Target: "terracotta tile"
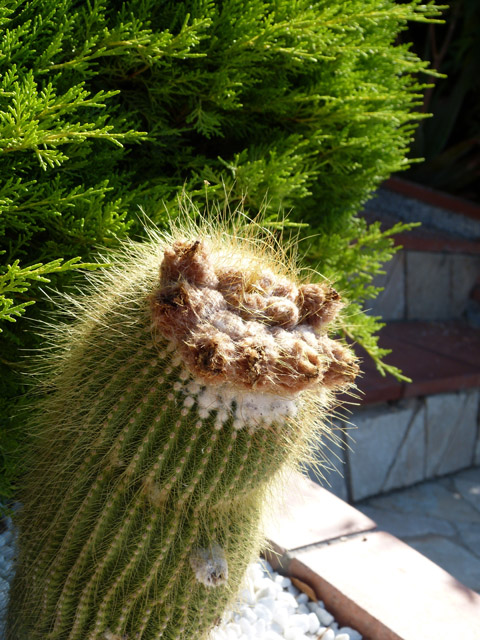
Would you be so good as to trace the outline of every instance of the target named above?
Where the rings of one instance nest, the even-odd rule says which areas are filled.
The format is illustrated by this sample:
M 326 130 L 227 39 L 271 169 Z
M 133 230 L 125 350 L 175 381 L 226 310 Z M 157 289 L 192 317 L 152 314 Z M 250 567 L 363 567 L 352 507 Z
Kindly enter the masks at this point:
M 388 324 L 381 330 L 379 344 L 383 348 L 392 349 L 392 353 L 385 358 L 385 362 L 399 367 L 405 375 L 413 379 L 411 384 L 400 383 L 391 376 L 381 377 L 371 360 L 357 348 L 359 355 L 362 359 L 361 369 L 364 375 L 358 379 L 358 386 L 363 395 L 360 403 L 364 405 L 396 400 L 402 397 L 413 397 L 475 387 L 480 385 L 480 330 L 458 323 L 405 322 Z
M 401 541 L 384 532 L 372 532 L 316 548 L 293 552 L 283 562 L 283 569 L 313 587 L 317 595 L 340 623 L 355 628 L 368 640 L 445 640 L 478 637 L 480 614 L 480 596 L 463 585 L 445 571 Z
M 382 340 L 387 342 L 392 338 L 416 345 L 428 352 L 432 352 L 447 356 L 480 368 L 480 329 L 469 326 L 461 322 L 406 322 L 387 325 L 381 331 Z
M 474 219 L 480 219 L 480 208 L 476 203 L 429 188 L 407 180 L 395 177 L 390 177 L 384 184 L 389 190 L 427 203 L 427 204 L 456 212 Z
M 373 361 L 360 348 L 356 348 L 357 353 L 361 359 L 360 367 L 362 372 L 357 381 L 358 388 L 360 392 L 360 404 L 365 405 L 397 400 L 401 398 L 403 394 L 403 384 L 390 375 L 382 376 L 378 371 Z M 387 356 L 385 362 L 392 364 L 392 356 Z M 345 400 L 349 399 L 345 396 Z
M 448 234 L 420 227 L 404 233 L 397 234 L 394 238 L 395 245 L 400 245 L 405 251 L 416 251 L 442 253 L 450 253 L 472 255 L 476 255 L 480 254 L 480 243 L 473 241 L 454 237 Z
M 373 529 L 376 525 L 372 520 L 354 508 L 299 473 L 293 473 L 286 483 L 284 499 L 267 524 L 266 534 L 275 550 L 279 553 L 340 537 Z

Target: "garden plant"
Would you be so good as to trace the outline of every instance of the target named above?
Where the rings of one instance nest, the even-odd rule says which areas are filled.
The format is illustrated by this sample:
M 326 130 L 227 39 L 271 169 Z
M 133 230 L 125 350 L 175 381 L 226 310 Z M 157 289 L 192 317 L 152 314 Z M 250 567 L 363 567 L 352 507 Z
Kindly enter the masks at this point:
M 18 517 L 21 551 L 12 590 L 8 640 L 158 638 L 203 638 L 220 618 L 229 599 L 236 593 L 249 562 L 257 558 L 262 542 L 260 523 L 284 468 L 308 458 L 308 445 L 321 434 L 324 415 L 334 400 L 333 391 L 351 387 L 358 368 L 351 351 L 327 333 L 342 304 L 338 293 L 326 283 L 304 282 L 255 236 L 229 235 L 223 228 L 192 229 L 179 229 L 172 238 L 156 237 L 123 255 L 95 284 L 95 293 L 75 303 L 76 322 L 57 326 L 51 338 L 57 347 L 45 377 L 46 387 L 35 418 L 29 417 L 37 438 L 24 484 L 22 508 Z
M 81 263 L 90 263 L 97 246 L 112 247 L 125 236 L 141 237 L 140 208 L 161 228 L 175 215 L 177 194 L 185 187 L 198 205 L 227 196 L 233 207 L 246 195 L 246 208 L 255 215 L 264 204 L 269 226 L 304 225 L 297 229 L 304 263 L 332 279 L 350 302 L 342 331 L 363 346 L 384 372 L 393 370 L 385 365 L 375 335 L 382 323 L 362 312 L 376 292 L 370 281 L 392 253 L 391 233 L 367 224 L 357 213 L 374 188 L 392 172 L 408 167 L 405 155 L 419 115 L 414 109 L 421 102 L 422 74 L 426 67 L 405 44 L 394 46 L 409 21 L 438 20 L 439 11 L 430 3 L 369 0 L 270 2 L 255 0 L 164 2 L 149 0 L 122 2 L 57 0 L 1 2 L 0 168 L 3 180 L 0 190 L 0 389 L 0 493 L 9 497 L 22 470 L 23 446 L 28 438 L 27 426 L 17 418 L 25 387 L 25 350 L 37 347 L 41 339 L 23 317 L 40 318 L 49 304 L 44 281 L 63 289 L 70 287 L 72 272 Z
M 440 9 L 431 3 L 366 0 L 317 1 L 201 0 L 187 2 L 129 1 L 18 0 L 1 2 L 0 167 L 3 177 L 0 193 L 0 301 L 1 355 L 0 493 L 22 500 L 24 521 L 19 570 L 10 617 L 10 638 L 149 638 L 164 625 L 165 638 L 179 638 L 205 614 L 198 638 L 213 624 L 261 540 L 258 522 L 270 484 L 285 460 L 272 458 L 283 450 L 297 460 L 332 399 L 329 389 L 349 385 L 356 366 L 342 339 L 357 341 L 382 372 L 401 373 L 385 364 L 375 336 L 382 323 L 363 311 L 377 291 L 370 281 L 393 252 L 391 237 L 401 226 L 383 232 L 377 224 L 368 225 L 358 212 L 377 185 L 391 173 L 408 167 L 406 155 L 418 119 L 426 66 L 398 37 L 409 21 L 439 21 Z M 204 318 L 198 289 L 211 305 L 270 335 L 294 334 L 298 363 L 285 346 L 272 346 L 264 380 L 255 354 L 230 343 L 198 343 L 190 321 Z M 78 320 L 64 326 L 48 347 L 42 327 L 53 305 L 47 284 L 77 299 Z M 29 351 L 40 346 L 51 353 L 37 396 L 36 419 L 24 419 Z M 279 415 L 269 406 L 264 423 L 231 391 L 280 399 Z M 295 238 L 302 276 L 264 248 L 280 239 L 290 247 Z M 222 212 L 242 208 L 245 223 L 262 211 L 261 226 L 242 224 L 242 234 L 226 221 L 216 225 L 214 201 Z M 74 277 L 79 267 L 104 270 L 97 294 L 84 299 L 84 280 Z M 286 408 L 309 414 L 316 402 L 323 406 L 317 420 L 303 420 L 301 430 Z M 129 237 L 145 243 L 120 255 L 109 253 Z M 245 499 L 245 512 L 225 496 L 233 485 Z M 162 231 L 153 239 L 144 238 L 146 218 Z M 297 388 L 284 382 L 289 373 L 311 380 Z M 231 390 L 211 398 L 208 385 Z M 261 282 L 260 254 L 271 280 Z M 164 234 L 180 215 L 177 234 Z M 182 290 L 167 295 L 181 280 L 189 293 Z M 100 263 L 95 258 L 99 246 L 105 249 Z M 182 363 L 166 347 L 174 345 Z M 165 611 L 175 610 L 175 625 Z M 235 359 L 243 353 L 245 370 Z M 204 582 L 227 582 L 211 588 Z M 196 435 L 189 445 L 184 434 Z

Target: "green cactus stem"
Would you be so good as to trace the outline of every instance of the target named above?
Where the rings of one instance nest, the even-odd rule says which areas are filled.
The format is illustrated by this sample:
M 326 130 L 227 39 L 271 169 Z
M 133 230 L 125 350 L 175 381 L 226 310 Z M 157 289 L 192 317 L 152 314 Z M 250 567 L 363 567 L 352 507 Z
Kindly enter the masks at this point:
M 189 227 L 168 235 L 154 234 L 150 242 L 126 247 L 112 268 L 94 282 L 92 294 L 71 301 L 76 319 L 55 328 L 51 338 L 54 347 L 43 372 L 44 388 L 36 404 L 33 431 L 36 442 L 21 498 L 19 555 L 9 610 L 7 640 L 174 640 L 206 638 L 238 590 L 248 564 L 257 557 L 264 542 L 261 525 L 285 468 L 299 462 L 314 434 L 329 432 L 322 421 L 333 402 L 335 390 L 351 387 L 358 367 L 349 349 L 326 333 L 342 305 L 340 297 L 328 284 L 303 283 L 284 257 L 250 234 L 242 239 L 237 232 Z

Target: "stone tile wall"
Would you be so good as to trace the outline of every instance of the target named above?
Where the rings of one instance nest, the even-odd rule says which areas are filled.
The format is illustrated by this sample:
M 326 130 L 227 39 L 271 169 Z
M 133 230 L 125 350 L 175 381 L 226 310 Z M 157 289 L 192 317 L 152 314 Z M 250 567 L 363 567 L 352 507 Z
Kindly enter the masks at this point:
M 369 303 L 368 313 L 381 316 L 385 321 L 400 320 L 435 320 L 458 319 L 465 313 L 471 293 L 480 274 L 480 256 L 460 254 L 422 251 L 402 250 L 396 254 L 392 260 L 384 266 L 385 274 L 375 278 L 374 285 L 385 288 L 377 298 Z
M 480 464 L 480 440 L 479 425 L 480 389 L 470 389 L 405 400 L 399 402 L 358 409 L 351 417 L 354 428 L 347 425 L 343 438 L 344 446 L 328 443 L 317 456 L 325 455 L 328 461 L 323 471 L 324 479 L 319 482 L 342 499 L 354 502 L 399 488 L 407 487 L 424 480 L 444 475 Z M 316 474 L 310 469 L 310 477 L 314 478 Z

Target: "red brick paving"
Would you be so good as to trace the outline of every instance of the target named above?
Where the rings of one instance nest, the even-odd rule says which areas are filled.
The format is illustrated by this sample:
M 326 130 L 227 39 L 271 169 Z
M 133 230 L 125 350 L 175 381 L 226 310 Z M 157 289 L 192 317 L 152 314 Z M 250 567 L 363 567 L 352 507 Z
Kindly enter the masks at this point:
M 267 532 L 267 537 L 275 543 L 275 552 L 282 554 L 297 548 L 306 546 L 325 541 L 342 536 L 354 534 L 374 529 L 376 525 L 374 521 L 359 511 L 305 477 L 297 473 L 291 474 L 286 485 L 284 499 L 278 511 L 279 515 L 278 519 L 274 518 L 268 523 Z
M 407 377 L 412 378 L 412 383 L 398 382 L 391 376 L 382 377 L 369 357 L 358 347 L 358 353 L 363 361 L 361 367 L 364 373 L 358 382 L 359 388 L 364 394 L 360 403 L 364 405 L 397 400 L 403 397 L 408 397 L 439 393 L 480 386 L 480 329 L 474 328 L 460 322 L 410 322 L 391 322 L 381 330 L 379 344 L 383 348 L 392 349 L 392 353 L 385 358 L 385 362 L 399 367 Z

